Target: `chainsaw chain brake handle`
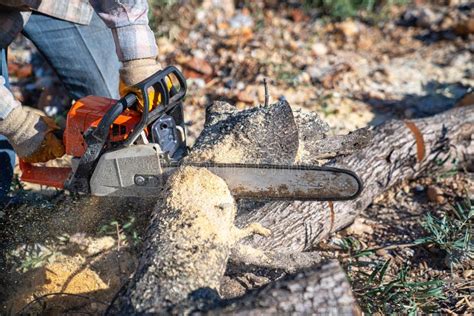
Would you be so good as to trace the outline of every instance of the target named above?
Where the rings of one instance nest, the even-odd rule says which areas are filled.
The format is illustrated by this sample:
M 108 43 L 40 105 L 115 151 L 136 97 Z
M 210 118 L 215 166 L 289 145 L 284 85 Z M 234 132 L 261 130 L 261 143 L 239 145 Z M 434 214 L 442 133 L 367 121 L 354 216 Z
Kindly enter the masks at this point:
M 144 104 L 143 111 L 140 121 L 125 141 L 123 146 L 129 146 L 134 143 L 146 126 L 163 114 L 172 110 L 176 105 L 182 101 L 186 94 L 186 80 L 179 70 L 173 66 L 169 66 L 162 70 L 134 86 L 141 92 Z M 155 90 L 155 98 L 159 95 L 161 95 L 161 102 L 156 106 L 154 110 L 150 112 L 148 107 L 149 101 L 149 90 L 151 89 Z
M 143 112 L 140 121 L 133 129 L 126 140 L 121 145 L 128 146 L 132 145 L 146 127 L 152 122 L 162 115 L 173 110 L 176 106 L 180 104 L 186 94 L 186 80 L 179 70 L 173 66 L 169 66 L 164 69 L 159 71 L 150 77 L 135 85 L 142 94 L 144 103 Z M 84 139 L 87 145 L 86 150 L 82 156 L 76 169 L 69 177 L 64 186 L 68 191 L 86 193 L 90 192 L 89 180 L 96 164 L 102 153 L 107 143 L 110 127 L 120 114 L 137 103 L 138 96 L 133 93 L 129 93 L 123 97 L 107 111 L 96 128 L 91 128 L 84 133 Z M 148 107 L 149 101 L 148 91 L 153 88 L 156 96 L 161 93 L 161 102 L 154 110 L 150 112 Z M 172 83 L 169 89 L 168 82 Z

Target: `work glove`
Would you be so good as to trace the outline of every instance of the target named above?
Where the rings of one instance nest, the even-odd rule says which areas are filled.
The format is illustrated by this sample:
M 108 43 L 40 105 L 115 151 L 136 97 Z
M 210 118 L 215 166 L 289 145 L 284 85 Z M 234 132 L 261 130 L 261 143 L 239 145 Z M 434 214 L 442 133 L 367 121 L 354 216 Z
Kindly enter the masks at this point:
M 122 68 L 120 70 L 120 77 L 119 92 L 121 97 L 131 93 L 137 94 L 138 100 L 137 109 L 142 112 L 144 108 L 144 102 L 142 92 L 133 86 L 148 78 L 160 70 L 161 70 L 160 64 L 153 58 L 147 58 L 143 59 L 140 59 L 123 62 Z M 155 108 L 161 101 L 161 95 L 153 90 L 154 91 L 148 91 L 149 102 L 148 107 L 149 111 Z
M 0 134 L 6 137 L 19 157 L 23 160 L 30 163 L 41 162 L 45 162 L 63 156 L 65 152 L 63 144 L 52 132 L 59 129 L 52 119 L 37 114 L 31 111 L 26 111 L 4 86 L 0 84 L 1 94 L 3 97 L 0 101 L 0 108 L 13 108 L 4 119 L 0 119 Z

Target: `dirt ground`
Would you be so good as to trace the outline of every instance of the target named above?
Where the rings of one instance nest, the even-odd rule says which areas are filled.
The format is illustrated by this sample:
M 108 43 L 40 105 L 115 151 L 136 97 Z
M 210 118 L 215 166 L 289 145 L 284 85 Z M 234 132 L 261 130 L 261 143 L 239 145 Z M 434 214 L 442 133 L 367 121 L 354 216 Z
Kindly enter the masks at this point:
M 472 26 L 474 7 L 471 3 L 453 1 L 449 4 L 426 4 L 395 6 L 383 17 L 333 21 L 314 10 L 288 4 L 258 1 L 240 3 L 235 6 L 217 5 L 214 0 L 201 4 L 189 3 L 154 13 L 166 17 L 157 19 L 157 40 L 161 53 L 159 58 L 162 65 L 178 65 L 189 80 L 185 111 L 189 138 L 191 144 L 202 128 L 206 106 L 213 100 L 226 100 L 240 109 L 254 106 L 264 101 L 262 78 L 269 78 L 270 100 L 286 98 L 293 108 L 317 112 L 330 124 L 332 133 L 339 134 L 394 118 L 415 118 L 434 114 L 452 107 L 462 99 L 472 98 L 474 83 L 474 36 Z M 71 197 L 60 192 L 17 183 L 14 187 L 12 203 L 0 211 L 0 291 L 1 313 L 101 313 L 134 270 L 153 201 L 119 200 L 103 200 Z M 399 275 L 401 266 L 409 265 L 408 279 L 412 282 L 442 281 L 442 298 L 414 302 L 425 309 L 441 312 L 474 313 L 474 281 L 472 256 L 453 266 L 445 251 L 428 245 L 415 245 L 415 241 L 430 234 L 423 226 L 427 215 L 448 216 L 456 203 L 474 200 L 474 182 L 472 172 L 456 172 L 432 175 L 407 183 L 402 183 L 377 199 L 354 224 L 318 247 L 328 257 L 338 257 L 348 272 L 356 294 L 365 312 L 373 305 L 386 303 L 378 293 L 370 303 L 365 295 L 371 289 L 364 274 L 371 274 L 379 263 L 391 262 L 382 279 L 389 281 Z M 9 68 L 15 96 L 25 104 L 39 108 L 55 118 L 59 125 L 64 125 L 64 115 L 71 101 L 52 72 L 30 42 L 20 37 L 9 50 Z M 469 235 L 470 255 L 473 246 Z
M 141 240 L 139 235 L 146 229 L 148 214 L 155 202 L 148 202 L 123 199 L 119 201 L 86 197 L 74 198 L 60 194 L 52 197 L 43 195 L 39 192 L 25 192 L 18 203 L 10 206 L 3 211 L 1 237 L 2 248 L 0 282 L 9 286 L 1 286 L 0 293 L 3 302 L 2 313 L 16 313 L 24 308 L 24 312 L 33 313 L 42 312 L 47 313 L 80 311 L 85 312 L 99 312 L 104 311 L 111 299 L 135 269 Z M 26 306 L 35 299 L 37 303 Z M 59 294 L 67 292 L 67 296 Z
M 474 195 L 474 174 L 459 173 L 442 179 L 435 177 L 428 177 L 401 184 L 382 195 L 349 227 L 337 233 L 329 240 L 319 245 L 318 249 L 327 257 L 338 258 L 345 268 L 352 283 L 354 293 L 368 312 L 367 306 L 373 308 L 370 312 L 397 313 L 412 311 L 407 300 L 397 306 L 393 301 L 380 297 L 378 292 L 372 297 L 367 297 L 368 291 L 377 287 L 367 281 L 367 277 L 377 270 L 376 266 L 388 262 L 388 267 L 382 283 L 394 282 L 399 276 L 402 269 L 407 268 L 407 282 L 428 282 L 439 281 L 440 290 L 444 293 L 444 297 L 428 296 L 415 302 L 422 311 L 439 311 L 445 313 L 473 313 L 474 259 L 472 249 L 455 258 L 440 245 L 419 243 L 420 239 L 430 234 L 424 227 L 427 214 L 449 218 L 458 203 L 471 203 Z M 434 187 L 440 195 L 431 195 Z M 375 304 L 387 304 L 377 308 Z M 472 246 L 472 239 L 467 242 Z M 468 229 L 472 234 L 472 226 Z M 413 293 L 415 300 L 417 293 Z M 423 290 L 421 284 L 419 290 Z

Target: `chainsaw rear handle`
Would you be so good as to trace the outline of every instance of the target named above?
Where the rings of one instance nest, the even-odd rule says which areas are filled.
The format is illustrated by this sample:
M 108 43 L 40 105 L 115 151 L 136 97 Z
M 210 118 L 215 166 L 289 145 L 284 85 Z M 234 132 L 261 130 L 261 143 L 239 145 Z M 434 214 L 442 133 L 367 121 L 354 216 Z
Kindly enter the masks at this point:
M 71 174 L 72 169 L 63 167 L 54 167 L 38 166 L 24 161 L 20 159 L 19 164 L 21 172 L 22 170 L 21 180 L 32 183 L 54 187 L 62 189 L 68 186 L 68 179 Z M 101 150 L 92 150 L 102 148 L 100 139 L 107 139 L 110 127 L 118 116 L 127 108 L 131 107 L 137 100 L 136 95 L 131 94 L 122 98 L 113 106 L 109 110 L 103 117 L 96 129 L 88 131 L 87 135 L 83 135 L 87 139 L 92 139 L 94 144 L 91 144 L 85 152 L 88 153 L 86 161 L 89 161 L 91 157 L 96 157 L 100 154 Z M 76 175 L 83 174 L 82 169 L 76 171 Z M 81 163 L 83 160 L 85 154 L 81 159 Z
M 99 155 L 103 146 L 100 146 L 102 138 L 103 139 L 107 140 L 110 127 L 118 116 L 127 108 L 129 108 L 135 104 L 137 100 L 136 94 L 129 94 L 118 101 L 115 105 L 111 107 L 103 117 L 96 129 L 87 131 L 84 139 L 90 139 L 86 142 L 91 143 L 86 151 L 88 160 Z M 71 173 L 72 169 L 68 167 L 54 167 L 38 166 L 24 161 L 20 159 L 19 164 L 20 170 L 22 171 L 21 178 L 22 181 L 59 188 L 60 189 L 67 188 L 66 184 Z M 83 171 L 77 170 L 76 174 L 80 174 L 84 173 Z M 83 159 L 81 158 L 81 163 Z

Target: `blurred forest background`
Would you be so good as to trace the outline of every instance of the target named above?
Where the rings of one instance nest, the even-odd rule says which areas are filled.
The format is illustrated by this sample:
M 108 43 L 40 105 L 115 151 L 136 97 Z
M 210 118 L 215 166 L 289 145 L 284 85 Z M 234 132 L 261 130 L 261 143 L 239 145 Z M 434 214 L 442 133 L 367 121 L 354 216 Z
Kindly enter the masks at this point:
M 264 102 L 263 78 L 268 78 L 271 102 L 285 97 L 293 108 L 317 112 L 331 127 L 331 133 L 344 134 L 361 127 L 378 124 L 392 118 L 409 119 L 432 115 L 456 106 L 474 104 L 474 2 L 459 0 L 384 0 L 233 1 L 229 0 L 179 1 L 174 0 L 151 0 L 149 16 L 159 48 L 161 65 L 177 65 L 188 79 L 188 94 L 185 104 L 185 118 L 191 142 L 199 135 L 204 122 L 205 106 L 216 100 L 225 100 L 242 110 Z M 329 258 L 338 258 L 345 268 L 362 309 L 368 313 L 419 312 L 474 313 L 473 239 L 474 209 L 471 203 L 474 197 L 473 173 L 451 169 L 448 173 L 425 175 L 422 179 L 401 184 L 380 197 L 352 226 L 334 236 L 319 248 Z M 4 311 L 13 312 L 25 307 L 58 311 L 80 310 L 91 313 L 100 312 L 134 268 L 146 221 L 133 210 L 111 211 L 99 218 L 90 209 L 79 216 L 55 208 L 60 195 L 17 182 L 13 190 L 23 201 L 0 211 L 1 245 L 5 255 L 0 281 L 11 286 L 8 292 L 0 290 Z M 66 113 L 72 101 L 51 69 L 29 41 L 20 37 L 9 47 L 9 70 L 14 94 L 23 104 L 42 110 L 64 127 Z M 28 305 L 35 297 L 60 291 L 82 294 L 87 298 L 49 299 Z

